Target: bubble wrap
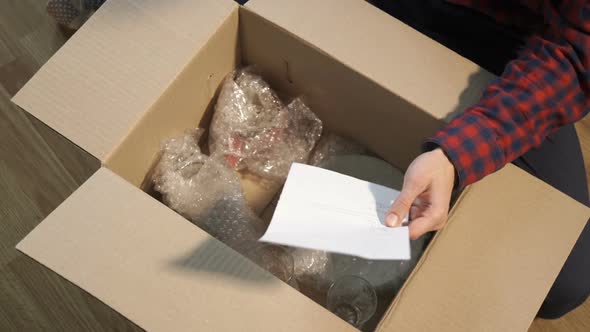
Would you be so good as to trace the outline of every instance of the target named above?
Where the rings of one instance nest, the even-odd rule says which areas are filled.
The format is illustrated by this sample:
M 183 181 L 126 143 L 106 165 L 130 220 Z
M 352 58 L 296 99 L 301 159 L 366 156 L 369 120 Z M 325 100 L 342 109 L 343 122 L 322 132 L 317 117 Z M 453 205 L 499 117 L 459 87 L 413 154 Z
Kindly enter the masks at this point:
M 198 190 L 198 183 L 196 183 L 195 178 L 204 163 L 208 160 L 207 156 L 201 153 L 198 143 L 203 133 L 202 129 L 189 130 L 183 135 L 172 138 L 165 142 L 162 147 L 160 161 L 156 166 L 153 178 L 155 190 L 163 194 L 164 203 L 186 217 L 190 219 L 190 216 L 195 215 L 195 206 L 192 201 L 193 197 Z
M 317 279 L 319 278 L 326 279 L 328 270 L 329 258 L 329 254 L 324 251 L 297 248 L 293 250 L 292 255 L 294 259 L 294 273 L 297 279 L 303 279 L 307 278 L 311 279 Z
M 262 236 L 261 221 L 248 206 L 241 190 L 239 178 L 236 173 L 221 162 L 210 158 L 202 167 L 195 179 L 200 189 L 194 199 L 195 210 L 196 214 L 190 218 L 193 222 L 216 238 L 235 249 L 246 248 L 257 241 Z
M 312 152 L 310 157 L 309 164 L 316 166 L 322 166 L 325 161 L 331 157 L 341 155 L 355 154 L 360 155 L 368 154 L 369 153 L 368 149 L 361 145 L 361 144 L 332 133 L 324 132 L 321 137 L 315 148 Z
M 221 241 L 236 249 L 246 246 L 256 241 L 262 235 L 260 219 L 253 213 L 247 205 L 241 190 L 239 177 L 235 171 L 225 166 L 223 162 L 202 154 L 198 145 L 198 141 L 203 132 L 200 128 L 186 134 L 169 140 L 164 144 L 160 161 L 156 166 L 153 179 L 156 191 L 162 193 L 164 203 Z
M 322 123 L 300 98 L 293 99 L 286 107 L 277 95 L 261 77 L 253 73 L 250 68 L 233 71 L 224 81 L 216 106 L 210 129 L 209 146 L 212 155 L 220 155 L 230 167 L 241 170 L 246 169 L 259 176 L 279 181 L 283 181 L 288 173 L 290 166 L 293 162 L 304 162 L 308 160 L 310 152 L 318 141 L 322 131 Z

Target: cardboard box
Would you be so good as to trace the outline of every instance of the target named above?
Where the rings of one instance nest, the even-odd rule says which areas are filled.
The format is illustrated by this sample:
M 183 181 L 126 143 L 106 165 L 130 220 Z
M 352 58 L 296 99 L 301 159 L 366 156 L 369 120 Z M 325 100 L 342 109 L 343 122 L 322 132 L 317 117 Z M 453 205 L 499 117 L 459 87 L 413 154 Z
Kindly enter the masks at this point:
M 19 244 L 18 249 L 90 293 L 148 331 L 351 331 L 352 327 L 214 239 L 140 189 L 156 157 L 162 140 L 200 123 L 214 103 L 216 90 L 224 76 L 239 64 L 256 64 L 273 86 L 292 95 L 304 94 L 313 109 L 332 130 L 357 139 L 394 165 L 403 169 L 419 152 L 419 143 L 445 122 L 450 115 L 475 102 L 492 76 L 472 63 L 360 0 L 251 0 L 246 7 L 239 7 L 230 0 L 109 0 L 14 98 L 14 102 L 102 161 L 103 166 Z M 468 188 L 452 209 L 447 227 L 439 232 L 379 325 L 378 331 L 526 331 L 589 216 L 589 209 L 511 165 Z

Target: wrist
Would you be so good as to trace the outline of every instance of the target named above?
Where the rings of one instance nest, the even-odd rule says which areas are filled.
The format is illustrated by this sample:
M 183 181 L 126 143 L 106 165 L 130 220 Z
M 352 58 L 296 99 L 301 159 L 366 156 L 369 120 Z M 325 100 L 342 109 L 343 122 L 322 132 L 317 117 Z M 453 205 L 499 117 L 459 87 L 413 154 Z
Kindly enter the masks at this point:
M 453 184 L 453 188 L 457 186 L 457 172 L 454 165 L 450 159 L 442 148 L 439 147 L 431 151 L 435 153 L 437 157 L 441 162 L 442 167 L 442 171 L 444 175 L 451 178 L 451 183 Z

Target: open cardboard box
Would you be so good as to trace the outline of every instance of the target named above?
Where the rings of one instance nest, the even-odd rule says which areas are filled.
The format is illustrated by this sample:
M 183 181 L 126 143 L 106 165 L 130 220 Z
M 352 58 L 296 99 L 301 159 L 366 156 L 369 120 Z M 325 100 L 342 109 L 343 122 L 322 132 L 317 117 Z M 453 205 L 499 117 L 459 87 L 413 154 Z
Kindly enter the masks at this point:
M 341 331 L 354 329 L 312 301 L 276 279 L 145 193 L 141 188 L 158 153 L 162 140 L 199 124 L 214 102 L 222 78 L 239 64 L 255 64 L 274 87 L 291 95 L 305 95 L 313 111 L 323 120 L 326 127 L 359 141 L 402 170 L 419 152 L 420 142 L 466 105 L 475 102 L 492 76 L 472 63 L 360 0 L 253 0 L 244 8 L 228 0 L 109 0 L 14 98 L 14 102 L 102 161 L 103 166 L 19 244 L 18 249 L 90 293 L 148 331 Z M 438 233 L 380 323 L 378 331 L 523 331 L 527 329 L 589 216 L 588 209 L 511 165 L 468 188 L 454 205 L 447 228 Z

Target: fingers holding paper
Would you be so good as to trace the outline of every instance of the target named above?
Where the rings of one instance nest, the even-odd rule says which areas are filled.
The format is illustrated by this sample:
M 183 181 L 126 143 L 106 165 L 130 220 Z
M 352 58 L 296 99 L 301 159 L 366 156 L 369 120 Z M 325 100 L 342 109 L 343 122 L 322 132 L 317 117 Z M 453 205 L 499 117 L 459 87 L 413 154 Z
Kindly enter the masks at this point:
M 407 215 L 410 219 L 409 226 L 410 237 L 413 241 L 428 232 L 441 229 L 446 224 L 455 175 L 454 167 L 440 148 L 418 156 L 409 167 L 405 175 L 402 191 L 389 210 L 385 225 L 392 227 L 401 226 L 402 222 Z

